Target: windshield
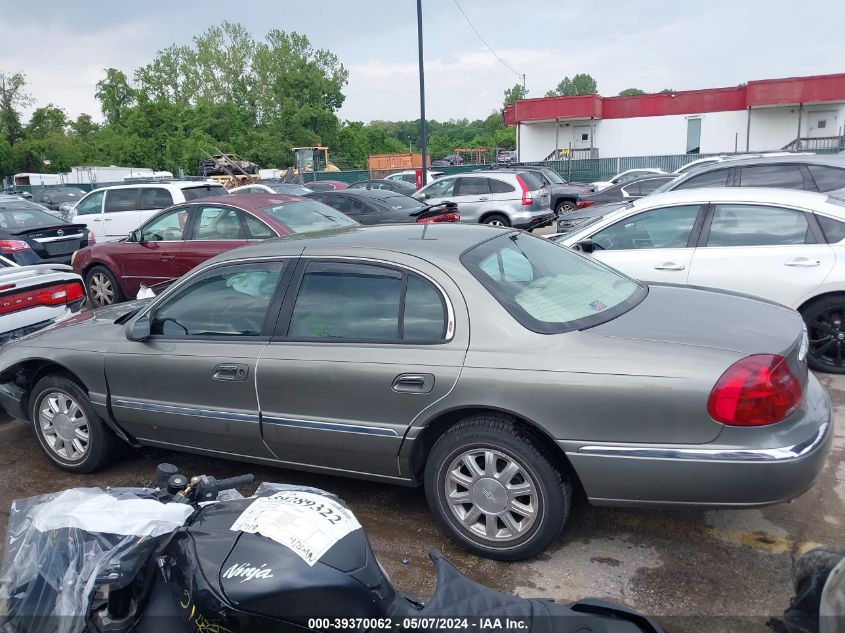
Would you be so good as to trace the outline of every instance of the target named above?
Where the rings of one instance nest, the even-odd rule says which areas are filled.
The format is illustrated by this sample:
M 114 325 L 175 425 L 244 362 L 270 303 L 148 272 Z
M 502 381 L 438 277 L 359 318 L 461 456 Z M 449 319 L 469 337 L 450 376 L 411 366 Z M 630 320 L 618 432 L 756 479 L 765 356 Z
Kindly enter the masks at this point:
M 347 216 L 324 204 L 312 200 L 291 202 L 262 208 L 260 210 L 267 214 L 294 233 L 304 233 L 358 225 L 359 224 Z
M 305 195 L 312 192 L 308 189 L 299 185 L 283 184 L 270 184 L 269 186 L 274 192 L 292 195 Z
M 182 190 L 186 202 L 201 198 L 209 197 L 224 196 L 229 194 L 226 188 L 221 185 L 206 185 L 196 187 L 186 188 Z
M 462 263 L 514 318 L 529 330 L 545 334 L 559 333 L 591 327 L 608 321 L 628 311 L 642 300 L 647 294 L 646 286 L 596 261 L 542 238 L 516 233 L 509 233 L 487 241 L 469 250 L 461 256 Z
M 40 210 L 38 206 L 26 202 L 20 201 L 15 203 L 5 202 L 0 202 L 0 228 L 10 231 L 24 230 L 29 229 L 61 225 L 63 222 L 52 215 Z
M 557 184 L 566 184 L 566 181 L 556 172 L 552 169 L 543 169 L 542 172 L 552 183 Z

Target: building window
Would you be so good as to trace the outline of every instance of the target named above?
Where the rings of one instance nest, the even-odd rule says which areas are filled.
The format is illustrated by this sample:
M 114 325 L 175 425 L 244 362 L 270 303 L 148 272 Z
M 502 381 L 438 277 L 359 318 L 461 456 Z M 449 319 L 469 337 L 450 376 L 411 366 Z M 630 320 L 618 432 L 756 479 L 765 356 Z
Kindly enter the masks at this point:
M 818 129 L 822 129 L 826 128 L 826 120 L 819 120 L 817 123 L 817 127 Z
M 589 134 L 585 132 L 581 134 L 581 140 L 584 141 L 588 141 L 589 139 Z M 823 127 L 823 125 L 820 125 L 820 127 Z M 820 123 L 824 123 L 823 121 Z

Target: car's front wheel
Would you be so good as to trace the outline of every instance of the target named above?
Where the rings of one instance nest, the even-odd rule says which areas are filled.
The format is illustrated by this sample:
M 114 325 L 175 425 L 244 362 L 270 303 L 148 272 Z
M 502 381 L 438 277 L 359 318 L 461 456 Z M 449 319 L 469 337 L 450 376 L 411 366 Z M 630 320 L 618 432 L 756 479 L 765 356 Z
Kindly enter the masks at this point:
M 124 297 L 115 277 L 110 270 L 103 266 L 94 266 L 86 273 L 85 282 L 90 303 L 95 307 L 101 307 L 122 301 Z
M 576 203 L 571 200 L 564 200 L 559 202 L 555 208 L 556 215 L 561 215 L 570 213 L 576 209 Z
M 35 435 L 43 452 L 54 464 L 65 470 L 78 473 L 88 473 L 96 471 L 108 462 L 114 452 L 117 439 L 102 421 L 94 410 L 84 389 L 72 379 L 63 375 L 49 375 L 37 381 L 31 393 L 30 417 Z
M 845 295 L 840 294 L 819 298 L 807 304 L 801 311 L 807 330 L 809 345 L 807 356 L 808 363 L 811 369 L 818 371 L 841 374 L 845 373 Z
M 551 544 L 559 534 L 569 515 L 571 488 L 568 478 L 555 467 L 536 443 L 507 420 L 494 415 L 481 415 L 468 418 L 451 428 L 439 438 L 431 450 L 425 469 L 425 485 L 428 502 L 440 526 L 459 544 L 475 554 L 501 560 L 522 560 L 538 554 Z

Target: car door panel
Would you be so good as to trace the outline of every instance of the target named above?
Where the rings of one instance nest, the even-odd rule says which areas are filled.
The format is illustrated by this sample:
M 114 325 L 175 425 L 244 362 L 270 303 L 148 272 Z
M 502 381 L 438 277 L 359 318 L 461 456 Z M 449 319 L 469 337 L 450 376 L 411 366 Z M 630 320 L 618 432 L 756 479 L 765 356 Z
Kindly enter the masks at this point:
M 178 263 L 184 243 L 184 232 L 187 227 L 189 212 L 188 207 L 182 207 L 163 214 L 140 228 L 141 242 L 126 241 L 122 246 L 120 256 L 121 274 L 124 292 L 130 297 L 135 297 L 142 283 L 149 286 L 180 277 Z
M 257 384 L 261 405 L 263 437 L 272 451 L 284 462 L 313 465 L 323 468 L 393 477 L 408 476 L 399 472 L 398 452 L 406 431 L 421 412 L 449 394 L 457 380 L 467 348 L 466 331 L 461 331 L 443 343 L 421 344 L 343 339 L 327 329 L 319 339 L 319 327 L 332 328 L 335 316 L 323 317 L 316 332 L 308 331 L 308 320 L 316 321 L 311 314 L 290 307 L 290 335 L 274 339 L 262 355 L 258 369 Z M 340 323 L 366 303 L 376 305 L 382 300 L 379 292 L 366 290 L 361 286 L 362 303 L 342 293 L 326 293 L 324 298 Z M 341 275 L 347 263 L 330 260 L 302 262 L 302 281 L 295 285 L 303 297 L 308 295 L 309 274 Z M 398 284 L 403 268 L 393 268 L 387 273 L 375 265 L 356 269 L 364 277 L 371 275 L 379 279 L 394 274 Z M 286 335 L 288 330 L 286 321 L 282 326 Z
M 140 188 L 118 188 L 106 190 L 103 217 L 103 228 L 105 235 L 105 241 L 114 241 L 125 237 L 134 230 L 139 227 L 142 221 L 142 213 L 140 207 Z
M 251 243 L 239 211 L 231 207 L 218 204 L 193 205 L 188 236 L 176 260 L 177 274 L 182 275 L 216 255 Z
M 483 215 L 493 207 L 493 197 L 489 190 L 488 179 L 483 177 L 462 176 L 457 178 L 454 194 L 450 200 L 457 204 L 462 220 L 467 220 L 471 222 L 478 222 Z

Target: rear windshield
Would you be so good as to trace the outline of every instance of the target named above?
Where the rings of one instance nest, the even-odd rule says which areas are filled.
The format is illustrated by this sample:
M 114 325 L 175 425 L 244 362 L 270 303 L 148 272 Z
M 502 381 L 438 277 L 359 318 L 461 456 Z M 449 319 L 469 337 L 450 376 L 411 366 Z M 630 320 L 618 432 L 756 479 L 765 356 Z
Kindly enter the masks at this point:
M 271 216 L 278 222 L 294 233 L 304 233 L 345 227 L 357 225 L 358 223 L 342 213 L 324 204 L 310 200 L 303 200 L 265 207 L 259 210 Z
M 543 182 L 540 179 L 529 172 L 518 172 L 518 176 L 522 179 L 530 191 L 534 191 L 543 188 L 544 186 Z
M 226 188 L 221 185 L 207 185 L 203 186 L 199 186 L 182 189 L 182 191 L 186 201 L 191 201 L 196 199 L 208 197 L 223 196 L 228 195 Z
M 55 217 L 36 208 L 28 203 L 17 203 L 13 204 L 0 202 L 0 229 L 13 232 L 21 230 L 60 225 L 65 224 Z
M 399 195 L 387 196 L 378 199 L 378 203 L 395 211 L 402 210 L 407 210 L 411 211 L 421 209 L 427 205 L 411 197 L 400 194 Z
M 269 184 L 268 186 L 275 192 L 290 195 L 298 195 L 303 196 L 311 192 L 311 190 L 301 186 L 286 184 Z
M 545 239 L 518 233 L 510 233 L 489 240 L 465 252 L 461 257 L 462 263 L 469 271 L 519 323 L 528 329 L 539 333 L 552 334 L 591 327 L 611 320 L 626 312 L 640 302 L 648 294 L 646 286 L 598 262 Z

